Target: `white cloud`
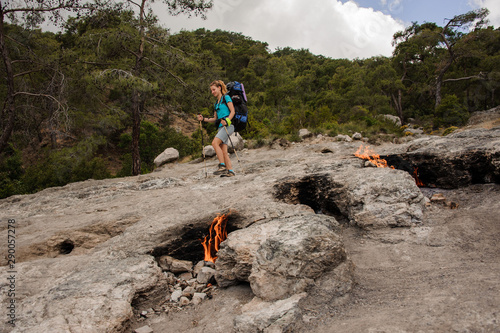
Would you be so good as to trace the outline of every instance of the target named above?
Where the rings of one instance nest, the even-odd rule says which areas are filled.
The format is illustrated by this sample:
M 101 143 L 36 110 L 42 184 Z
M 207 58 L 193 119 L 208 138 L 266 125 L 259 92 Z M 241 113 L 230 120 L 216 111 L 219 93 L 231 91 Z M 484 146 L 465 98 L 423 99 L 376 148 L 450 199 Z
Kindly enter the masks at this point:
M 490 12 L 489 17 L 488 15 L 489 24 L 495 26 L 496 28 L 500 27 L 500 1 L 496 0 L 471 0 L 471 5 L 475 5 L 482 8 L 487 8 Z
M 193 17 L 189 19 L 184 16 L 170 17 L 156 2 L 153 8 L 163 24 L 174 32 L 185 30 L 191 30 L 202 27 L 212 30 L 218 29 L 239 32 L 254 39 L 268 43 L 272 52 L 276 47 L 308 48 L 312 53 L 334 58 L 366 58 L 378 55 L 390 56 L 392 52 L 391 40 L 394 33 L 404 29 L 404 25 L 390 16 L 369 8 L 361 8 L 354 1 L 343 2 L 336 0 L 276 0 L 272 1 L 260 0 L 249 1 L 237 0 L 216 0 L 214 4 L 214 8 L 208 13 L 206 21 Z M 390 3 L 400 3 L 396 0 Z

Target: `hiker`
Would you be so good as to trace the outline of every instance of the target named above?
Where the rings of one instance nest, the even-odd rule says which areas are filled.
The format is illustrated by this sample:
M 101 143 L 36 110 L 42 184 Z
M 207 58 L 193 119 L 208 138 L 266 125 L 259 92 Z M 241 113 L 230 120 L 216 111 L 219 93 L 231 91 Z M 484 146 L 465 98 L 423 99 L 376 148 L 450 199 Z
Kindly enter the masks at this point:
M 231 121 L 235 114 L 234 106 L 230 96 L 227 95 L 227 90 L 226 86 L 222 80 L 217 80 L 210 84 L 211 93 L 215 97 L 217 102 L 214 105 L 215 110 L 213 118 L 206 118 L 199 114 L 198 115 L 198 121 L 200 121 L 218 124 L 218 131 L 212 142 L 212 145 L 215 150 L 217 157 L 219 161 L 218 168 L 214 173 L 216 175 L 220 175 L 223 177 L 230 177 L 235 175 L 228 152 L 228 143 L 229 137 L 234 131 L 234 126 Z

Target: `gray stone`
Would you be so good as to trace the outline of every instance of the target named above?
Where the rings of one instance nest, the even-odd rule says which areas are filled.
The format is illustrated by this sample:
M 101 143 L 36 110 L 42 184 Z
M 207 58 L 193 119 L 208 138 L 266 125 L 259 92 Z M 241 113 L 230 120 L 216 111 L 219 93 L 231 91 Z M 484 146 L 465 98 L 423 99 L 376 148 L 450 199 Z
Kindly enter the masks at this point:
M 402 123 L 400 118 L 396 116 L 388 114 L 384 114 L 386 115 L 381 115 L 381 118 L 385 119 L 392 122 L 397 126 L 402 126 Z
M 356 134 L 355 132 L 352 136 L 352 139 L 357 140 L 361 140 L 363 137 L 361 133 L 356 132 Z
M 406 134 L 415 135 L 419 134 L 423 134 L 424 132 L 422 128 L 408 128 L 404 130 L 405 135 Z
M 470 126 L 479 124 L 483 122 L 492 121 L 496 120 L 500 118 L 500 106 L 497 106 L 497 107 L 490 109 L 486 111 L 480 111 L 472 113 L 468 121 L 467 125 Z
M 217 271 L 212 268 L 208 267 L 203 267 L 197 276 L 197 282 L 202 284 L 206 284 L 207 283 L 215 276 L 216 272 Z
M 179 158 L 179 152 L 174 148 L 168 148 L 154 159 L 154 164 L 158 167 L 166 163 L 172 162 L 178 160 Z
M 242 308 L 242 315 L 236 317 L 234 321 L 235 332 L 242 333 L 267 332 L 277 333 L 288 332 L 299 319 L 301 315 L 301 311 L 298 305 L 299 301 L 307 295 L 306 293 L 301 293 L 292 296 L 286 299 L 273 302 L 267 302 L 256 297 Z
M 187 297 L 183 296 L 181 298 L 180 296 L 179 303 L 182 306 L 184 306 L 188 305 L 192 302 Z
M 307 129 L 300 129 L 298 134 L 300 138 L 305 139 L 311 137 L 313 134 Z
M 147 326 L 143 326 L 134 330 L 135 333 L 153 333 L 153 329 L 151 327 Z
M 183 296 L 190 298 L 192 297 L 195 292 L 195 288 L 189 286 L 187 287 L 183 290 L 182 295 Z
M 193 297 L 192 298 L 192 303 L 195 305 L 199 304 L 204 300 L 206 299 L 207 295 L 206 293 L 194 293 Z
M 225 286 L 233 284 L 239 281 L 249 281 L 255 295 L 265 300 L 273 300 L 282 299 L 304 291 L 313 284 L 316 279 L 346 260 L 346 256 L 340 236 L 334 232 L 338 227 L 338 223 L 332 217 L 311 214 L 283 219 L 278 219 L 231 233 L 221 247 L 218 254 L 216 279 L 219 286 Z
M 334 138 L 336 141 L 339 141 L 352 142 L 352 138 L 351 137 L 347 135 L 340 134 L 338 135 Z
M 228 152 L 230 153 L 234 153 L 235 149 L 238 152 L 242 150 L 243 150 L 245 144 L 243 139 L 239 133 L 236 132 L 230 135 L 230 140 L 228 143 Z
M 206 157 L 212 157 L 216 156 L 216 154 L 215 150 L 212 145 L 208 145 L 204 147 L 205 158 Z
M 181 298 L 183 294 L 182 290 L 178 289 L 180 290 L 175 290 L 171 295 L 170 300 L 174 302 L 178 302 L 180 298 Z
M 194 266 L 193 271 L 193 275 L 196 276 L 200 272 L 203 267 L 205 267 L 205 263 L 202 259 L 202 261 L 200 261 Z
M 193 265 L 191 261 L 181 260 L 176 259 L 170 256 L 161 256 L 158 261 L 160 266 L 163 270 L 172 272 L 178 274 L 176 273 L 192 272 Z M 191 276 L 185 280 L 188 280 L 193 277 Z

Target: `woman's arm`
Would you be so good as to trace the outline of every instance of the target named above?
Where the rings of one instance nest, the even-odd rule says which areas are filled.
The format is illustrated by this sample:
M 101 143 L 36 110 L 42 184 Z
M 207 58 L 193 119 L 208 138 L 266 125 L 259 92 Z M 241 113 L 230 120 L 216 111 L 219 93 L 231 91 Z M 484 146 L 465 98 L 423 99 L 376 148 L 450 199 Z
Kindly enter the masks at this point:
M 201 114 L 198 114 L 198 120 L 201 121 L 210 123 L 214 123 L 216 121 L 217 117 L 216 112 L 214 112 L 214 118 L 207 118 L 203 117 Z

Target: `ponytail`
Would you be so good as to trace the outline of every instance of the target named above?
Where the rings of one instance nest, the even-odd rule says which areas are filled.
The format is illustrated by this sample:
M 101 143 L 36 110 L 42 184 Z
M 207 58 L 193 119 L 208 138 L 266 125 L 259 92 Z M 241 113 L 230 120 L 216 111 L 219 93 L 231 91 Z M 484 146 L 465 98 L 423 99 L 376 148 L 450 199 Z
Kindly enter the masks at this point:
M 227 93 L 227 88 L 223 81 L 221 80 L 214 80 L 210 85 L 210 86 L 214 86 L 214 85 L 221 88 L 221 92 L 223 96 L 224 95 Z

